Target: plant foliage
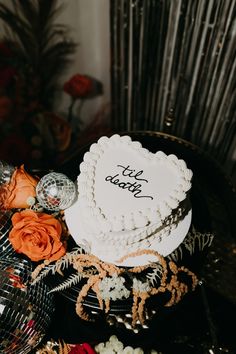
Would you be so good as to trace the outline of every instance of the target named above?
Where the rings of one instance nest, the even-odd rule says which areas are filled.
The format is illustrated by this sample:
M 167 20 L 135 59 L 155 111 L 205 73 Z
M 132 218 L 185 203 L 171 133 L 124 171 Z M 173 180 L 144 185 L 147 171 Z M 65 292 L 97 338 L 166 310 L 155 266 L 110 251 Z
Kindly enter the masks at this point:
M 36 100 L 45 108 L 50 109 L 52 105 L 54 94 L 57 87 L 57 80 L 70 62 L 72 53 L 74 54 L 76 47 L 76 43 L 68 37 L 68 27 L 62 24 L 57 24 L 55 20 L 64 7 L 58 5 L 58 0 L 8 0 L 7 4 L 0 3 L 0 18 L 3 22 L 5 29 L 5 34 L 2 40 L 8 43 L 13 54 L 9 59 L 20 75 L 25 78 L 24 84 L 25 88 L 25 96 L 31 96 Z M 31 97 L 24 97 L 29 99 Z

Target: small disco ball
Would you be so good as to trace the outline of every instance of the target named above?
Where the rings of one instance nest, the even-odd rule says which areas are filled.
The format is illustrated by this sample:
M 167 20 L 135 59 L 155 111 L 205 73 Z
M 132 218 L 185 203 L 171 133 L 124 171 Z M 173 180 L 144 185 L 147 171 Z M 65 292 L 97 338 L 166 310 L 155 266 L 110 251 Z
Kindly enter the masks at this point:
M 13 214 L 13 212 L 9 210 L 0 210 L 0 255 L 4 256 L 5 257 L 14 254 L 15 252 L 10 242 L 9 241 L 8 234 L 9 236 L 9 231 L 11 230 L 12 226 L 11 218 Z
M 9 354 L 24 354 L 29 353 L 32 349 L 38 345 L 43 338 L 51 321 L 52 315 L 54 311 L 54 306 L 53 295 L 48 293 L 48 287 L 41 282 L 34 285 L 30 285 L 32 267 L 31 263 L 26 260 L 8 257 L 10 258 L 0 258 L 0 353 Z
M 67 209 L 71 205 L 75 198 L 76 192 L 75 184 L 65 175 L 61 173 L 51 172 L 41 178 L 36 187 L 36 193 L 37 199 L 40 205 L 46 209 L 54 211 Z
M 9 182 L 13 173 L 15 169 L 12 165 L 10 165 L 4 161 L 0 161 L 0 186 L 5 184 Z

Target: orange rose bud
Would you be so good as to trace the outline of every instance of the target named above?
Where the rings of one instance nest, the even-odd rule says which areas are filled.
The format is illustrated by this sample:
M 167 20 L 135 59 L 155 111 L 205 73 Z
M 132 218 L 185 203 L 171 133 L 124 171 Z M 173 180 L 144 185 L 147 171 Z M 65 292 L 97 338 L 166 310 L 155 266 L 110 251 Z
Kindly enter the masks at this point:
M 16 168 L 12 175 L 10 182 L 7 184 L 2 186 L 0 193 L 3 196 L 0 196 L 1 202 L 1 206 L 3 209 L 22 208 L 26 208 L 30 206 L 27 202 L 29 197 L 36 197 L 36 186 L 39 180 L 33 177 L 25 171 L 23 164 L 18 168 Z
M 24 254 L 33 261 L 48 260 L 53 261 L 59 259 L 65 254 L 66 250 L 60 239 L 62 232 L 62 227 L 59 221 L 51 215 L 44 213 L 37 213 L 31 210 L 27 209 L 20 212 L 17 212 L 13 215 L 12 220 L 13 227 L 9 234 L 9 240 L 16 252 Z

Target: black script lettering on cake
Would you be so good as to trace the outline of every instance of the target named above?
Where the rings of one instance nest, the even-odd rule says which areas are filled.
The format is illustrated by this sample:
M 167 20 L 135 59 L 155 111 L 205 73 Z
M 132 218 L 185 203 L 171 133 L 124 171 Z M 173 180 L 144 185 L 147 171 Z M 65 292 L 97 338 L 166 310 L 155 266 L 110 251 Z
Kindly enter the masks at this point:
M 129 165 L 127 166 L 117 165 L 117 167 L 122 169 L 122 172 L 114 175 L 110 175 L 105 177 L 105 181 L 109 182 L 117 186 L 122 189 L 126 189 L 130 192 L 133 193 L 134 198 L 145 198 L 152 199 L 153 201 L 153 197 L 148 195 L 142 195 L 142 184 L 138 182 L 143 182 L 148 183 L 148 179 L 141 178 L 142 173 L 143 175 L 143 170 L 137 171 L 137 173 L 135 169 L 131 169 Z M 122 176 L 127 177 L 131 177 L 129 178 L 136 180 L 133 182 L 124 182 L 119 179 L 123 177 Z

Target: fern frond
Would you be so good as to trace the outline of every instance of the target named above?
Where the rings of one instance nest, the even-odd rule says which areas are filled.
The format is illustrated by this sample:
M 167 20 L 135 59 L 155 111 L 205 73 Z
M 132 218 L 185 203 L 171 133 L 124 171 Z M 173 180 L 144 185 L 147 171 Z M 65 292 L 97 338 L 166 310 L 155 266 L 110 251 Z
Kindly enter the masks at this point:
M 34 354 L 69 354 L 71 350 L 71 349 L 70 345 L 67 344 L 63 341 L 65 340 L 59 339 L 57 343 L 55 340 L 51 339 L 51 340 L 42 346 L 42 345 L 38 348 L 36 349 L 36 353 Z
M 156 264 L 156 266 L 152 268 L 152 269 L 146 276 L 149 282 L 154 288 L 155 284 L 157 284 L 158 280 L 160 280 L 161 277 L 163 273 L 163 270 L 161 264 Z
M 214 237 L 214 235 L 210 233 L 206 233 L 202 234 L 198 233 L 196 236 L 196 237 L 198 241 L 198 246 L 200 251 L 201 249 L 201 251 L 206 247 L 210 247 L 213 241 Z
M 83 277 L 83 274 L 81 273 L 76 273 L 78 274 L 73 274 L 71 275 L 64 281 L 59 285 L 56 287 L 50 290 L 49 293 L 55 292 L 62 291 L 72 286 L 72 285 L 76 285 Z
M 72 251 L 67 253 L 61 258 L 53 264 L 46 266 L 41 270 L 39 274 L 34 280 L 32 283 L 32 285 L 34 285 L 43 279 L 51 273 L 53 275 L 57 272 L 59 273 L 70 266 L 73 262 L 75 256 L 76 258 L 76 255 L 80 254 L 84 251 L 83 250 L 82 248 L 78 246 L 79 247 L 74 248 Z
M 200 251 L 203 251 L 206 247 L 210 247 L 214 238 L 214 235 L 210 233 L 203 233 L 199 232 L 193 227 L 191 231 L 189 232 L 184 240 L 180 246 L 170 254 L 167 258 L 176 262 L 182 259 L 183 253 L 183 248 L 184 248 L 191 254 L 189 255 L 193 255 L 196 249 Z
M 63 341 L 64 340 L 59 340 L 58 346 L 59 352 L 59 354 L 68 354 L 72 351 L 71 350 L 70 346 Z
M 32 285 L 34 285 L 39 282 L 43 280 L 47 275 L 48 277 L 48 274 L 52 272 L 52 268 L 53 269 L 55 265 L 54 264 L 50 264 L 50 265 L 45 266 L 43 269 L 36 278 L 32 281 Z
M 187 237 L 185 239 L 182 244 L 189 252 L 191 256 L 194 253 L 196 248 L 201 251 L 206 247 L 210 247 L 214 238 L 214 235 L 210 233 L 203 233 L 196 231 L 197 230 L 193 227 L 192 231 L 188 233 Z
M 183 253 L 183 251 L 182 244 L 169 255 L 168 256 L 167 258 L 170 260 L 173 260 L 174 262 L 178 262 L 177 261 L 182 259 Z
M 75 258 L 77 255 L 82 253 L 84 249 L 78 246 L 79 247 L 74 248 L 72 251 L 67 253 L 56 262 L 52 267 L 52 274 L 54 274 L 57 272 L 63 271 L 63 270 L 68 268 L 73 262 Z

